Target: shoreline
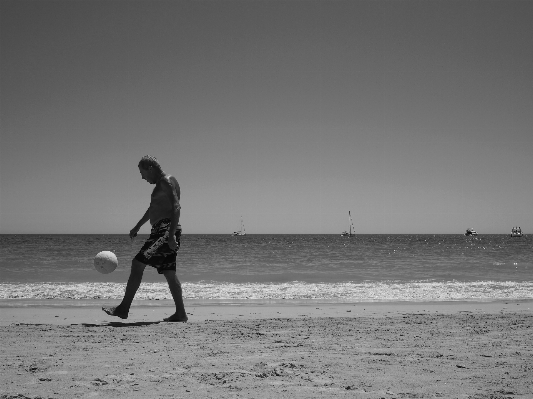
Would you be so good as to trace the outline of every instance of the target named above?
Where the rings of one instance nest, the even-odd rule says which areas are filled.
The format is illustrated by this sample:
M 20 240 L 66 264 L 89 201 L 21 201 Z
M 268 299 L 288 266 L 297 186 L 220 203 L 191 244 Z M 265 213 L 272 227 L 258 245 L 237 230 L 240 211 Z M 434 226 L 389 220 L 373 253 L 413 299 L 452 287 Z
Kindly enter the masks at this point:
M 468 301 L 403 302 L 339 302 L 315 300 L 310 301 L 292 300 L 216 300 L 185 300 L 185 305 L 189 318 L 189 323 L 197 323 L 212 320 L 249 320 L 290 318 L 325 318 L 392 317 L 405 314 L 437 314 L 482 313 L 490 314 L 515 313 L 533 314 L 533 299 L 518 300 Z M 103 325 L 116 322 L 133 323 L 156 323 L 174 312 L 173 301 L 138 300 L 134 301 L 128 319 L 124 320 L 105 314 L 100 308 L 105 305 L 116 305 L 120 301 L 104 300 L 81 301 L 77 300 L 1 300 L 0 305 L 0 326 L 16 324 L 31 324 L 70 325 L 87 323 Z

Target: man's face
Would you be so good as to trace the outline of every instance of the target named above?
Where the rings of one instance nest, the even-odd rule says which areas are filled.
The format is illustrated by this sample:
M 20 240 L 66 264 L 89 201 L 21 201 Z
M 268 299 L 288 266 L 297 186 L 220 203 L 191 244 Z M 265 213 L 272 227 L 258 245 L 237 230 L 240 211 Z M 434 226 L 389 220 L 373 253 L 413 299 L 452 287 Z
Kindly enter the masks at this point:
M 149 167 L 148 169 L 145 169 L 140 166 L 139 165 L 139 170 L 142 177 L 142 179 L 146 180 L 148 183 L 153 184 L 155 183 L 155 179 L 153 175 L 153 169 Z

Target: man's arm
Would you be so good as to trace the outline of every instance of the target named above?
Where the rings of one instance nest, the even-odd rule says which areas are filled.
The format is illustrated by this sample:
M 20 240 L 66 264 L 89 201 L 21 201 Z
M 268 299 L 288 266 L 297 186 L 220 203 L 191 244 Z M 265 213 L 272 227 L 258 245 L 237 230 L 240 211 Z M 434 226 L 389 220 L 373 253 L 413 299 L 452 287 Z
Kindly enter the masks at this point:
M 174 187 L 169 178 L 161 179 L 162 188 L 168 197 L 170 201 L 172 211 L 171 214 L 171 223 L 169 229 L 169 235 L 168 244 L 171 249 L 176 249 L 177 245 L 175 238 L 175 232 L 177 227 L 179 223 L 180 215 L 180 210 L 181 208 L 177 191 Z
M 133 239 L 137 234 L 139 230 L 149 219 L 149 207 L 143 216 L 137 224 L 130 232 L 130 238 Z

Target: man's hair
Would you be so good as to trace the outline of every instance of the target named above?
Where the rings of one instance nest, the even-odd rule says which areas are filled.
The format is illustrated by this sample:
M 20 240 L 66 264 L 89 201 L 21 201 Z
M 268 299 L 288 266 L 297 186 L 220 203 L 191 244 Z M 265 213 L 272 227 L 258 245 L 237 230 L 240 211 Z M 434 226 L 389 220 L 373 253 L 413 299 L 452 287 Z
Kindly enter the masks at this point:
M 161 167 L 159 163 L 155 157 L 148 155 L 144 156 L 143 156 L 139 162 L 138 166 L 139 166 L 146 170 L 151 166 L 157 169 L 161 172 L 163 172 Z

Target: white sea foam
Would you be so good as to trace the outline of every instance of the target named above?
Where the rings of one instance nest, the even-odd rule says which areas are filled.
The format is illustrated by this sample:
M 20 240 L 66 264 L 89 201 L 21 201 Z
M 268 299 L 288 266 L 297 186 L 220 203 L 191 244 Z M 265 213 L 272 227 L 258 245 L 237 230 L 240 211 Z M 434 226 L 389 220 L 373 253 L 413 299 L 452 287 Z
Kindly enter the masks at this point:
M 183 283 L 184 299 L 227 300 L 317 300 L 362 302 L 369 301 L 439 301 L 472 300 L 533 299 L 533 282 L 502 282 L 490 281 L 468 282 L 406 282 L 360 283 L 347 282 L 343 283 L 304 283 L 295 281 L 290 283 L 268 284 L 250 283 L 244 284 L 215 282 Z M 26 284 L 0 284 L 0 299 L 115 299 L 119 299 L 123 296 L 125 285 L 116 283 L 30 283 Z M 136 295 L 136 299 L 147 300 L 159 300 L 172 299 L 166 283 L 143 283 Z

